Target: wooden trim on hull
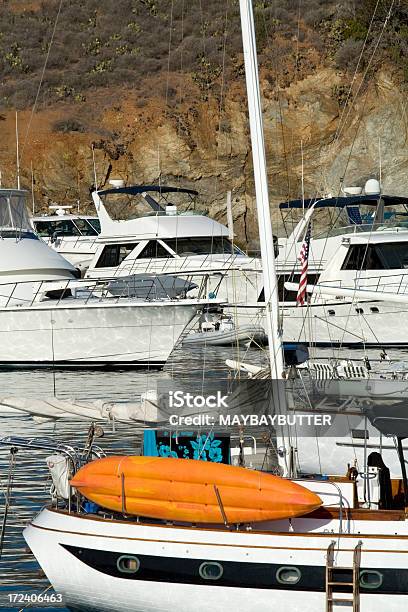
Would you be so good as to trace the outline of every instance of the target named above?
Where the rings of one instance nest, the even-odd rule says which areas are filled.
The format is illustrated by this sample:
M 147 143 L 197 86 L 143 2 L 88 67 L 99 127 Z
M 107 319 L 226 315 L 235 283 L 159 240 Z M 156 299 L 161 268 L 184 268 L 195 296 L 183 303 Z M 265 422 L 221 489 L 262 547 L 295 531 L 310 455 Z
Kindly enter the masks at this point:
M 346 533 L 290 532 L 263 530 L 251 530 L 236 531 L 240 536 L 263 535 L 281 537 L 319 538 L 338 537 L 346 539 L 361 539 L 362 537 L 366 539 L 389 540 L 408 540 L 408 535 L 390 534 L 363 534 L 359 533 L 353 534 Z M 195 532 L 197 531 L 216 534 L 219 533 L 226 533 L 231 534 L 231 530 L 227 529 L 223 526 L 218 529 L 198 526 L 172 525 L 154 522 L 146 523 L 141 522 L 133 523 L 128 521 L 113 519 L 107 519 L 95 516 L 75 514 L 64 511 L 52 509 L 47 509 L 48 511 L 74 518 L 97 522 L 112 524 L 130 525 L 137 528 L 142 527 L 179 530 L 180 531 Z M 42 526 L 31 522 L 30 525 L 34 528 L 46 531 L 50 531 L 58 533 L 70 533 L 81 536 L 100 537 L 104 537 L 108 539 L 134 541 L 149 541 L 188 544 L 193 545 L 195 544 L 239 548 L 243 546 L 258 549 L 287 549 L 288 547 L 279 547 L 256 545 L 204 542 L 187 540 L 165 540 L 157 538 L 149 538 L 127 537 L 77 531 Z M 300 550 L 327 550 L 318 548 L 301 547 Z M 408 546 L 406 550 L 397 552 L 404 554 L 408 554 Z M 384 550 L 380 552 L 396 552 L 391 550 Z M 371 549 L 364 552 L 370 552 L 375 552 Z M 345 552 L 350 549 L 344 549 Z
M 405 512 L 401 510 L 380 510 L 360 508 L 348 508 L 346 507 L 342 509 L 342 518 L 348 520 L 371 521 L 405 521 Z M 323 506 L 310 513 L 298 518 L 313 519 L 329 519 L 327 520 L 339 519 L 340 513 L 340 507 L 327 507 Z

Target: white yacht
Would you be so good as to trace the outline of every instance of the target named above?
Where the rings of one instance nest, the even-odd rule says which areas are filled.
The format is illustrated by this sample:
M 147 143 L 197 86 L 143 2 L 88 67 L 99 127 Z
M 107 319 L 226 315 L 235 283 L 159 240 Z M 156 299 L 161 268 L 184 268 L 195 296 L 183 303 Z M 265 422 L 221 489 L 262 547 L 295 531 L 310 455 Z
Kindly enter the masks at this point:
M 65 206 L 53 205 L 48 208 L 54 211 L 54 214 L 33 217 L 32 222 L 37 234 L 51 247 L 65 258 L 82 273 L 86 270 L 93 257 L 98 246 L 96 239 L 100 231 L 100 224 L 97 216 L 74 214 L 69 211 L 73 208 L 70 206 Z
M 32 229 L 26 207 L 27 191 L 2 189 L 0 196 L 0 367 L 30 367 L 51 366 L 76 367 L 110 367 L 163 366 L 185 328 L 202 308 L 200 301 L 170 297 L 151 295 L 149 300 L 141 299 L 137 292 L 127 293 L 124 286 L 118 291 L 115 283 L 77 280 L 78 271 L 61 256 L 39 239 Z
M 301 341 L 322 346 L 408 346 L 408 334 L 401 323 L 408 318 L 408 198 L 380 194 L 379 183 L 372 179 L 366 183 L 365 193 L 303 202 L 299 200 L 281 204 L 281 210 L 302 210 L 305 214 L 287 239 L 280 239 L 280 248 L 277 264 L 280 275 L 280 285 L 279 294 L 284 324 L 284 338 L 288 341 Z M 300 264 L 298 258 L 302 245 L 304 231 L 309 221 L 318 226 L 318 213 L 323 210 L 332 215 L 332 228 L 328 231 L 314 232 L 310 244 L 308 268 L 308 283 L 316 288 L 305 306 L 296 306 L 296 293 L 300 275 Z
M 76 269 L 62 257 L 54 251 L 48 248 L 38 237 L 34 231 L 27 211 L 26 202 L 28 194 L 25 190 L 11 189 L 0 189 L 0 277 L 5 280 L 9 277 L 17 278 L 22 281 L 47 280 L 76 278 L 78 274 Z
M 227 227 L 194 210 L 194 199 L 198 194 L 194 190 L 164 186 L 134 186 L 124 187 L 120 181 L 114 181 L 114 187 L 92 193 L 101 226 L 101 232 L 96 240 L 98 247 L 86 273 L 87 278 L 98 278 L 133 275 L 139 273 L 163 274 L 170 273 L 180 276 L 213 274 L 208 280 L 207 295 L 216 294 L 220 300 L 239 304 L 256 303 L 262 291 L 261 268 L 260 260 L 248 256 L 229 239 Z

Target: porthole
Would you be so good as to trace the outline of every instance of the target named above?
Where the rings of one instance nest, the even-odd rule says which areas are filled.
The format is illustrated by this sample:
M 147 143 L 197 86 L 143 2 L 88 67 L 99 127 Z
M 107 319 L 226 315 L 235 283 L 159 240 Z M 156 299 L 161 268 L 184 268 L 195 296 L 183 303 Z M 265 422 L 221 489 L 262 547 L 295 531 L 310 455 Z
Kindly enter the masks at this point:
M 199 568 L 199 573 L 201 577 L 206 580 L 218 580 L 222 577 L 223 573 L 223 568 L 221 564 L 217 562 L 203 562 Z
M 276 580 L 281 584 L 289 585 L 293 585 L 297 584 L 300 580 L 301 574 L 300 570 L 296 567 L 292 566 L 282 566 L 277 570 L 276 575 Z
M 377 307 L 370 307 L 371 312 L 374 313 L 379 313 L 379 308 Z
M 368 589 L 378 589 L 382 585 L 383 579 L 383 574 L 375 570 L 362 570 L 360 573 L 360 587 Z
M 364 314 L 364 310 L 361 308 L 356 308 L 355 311 L 356 309 L 356 313 L 360 314 Z
M 133 574 L 138 571 L 140 567 L 140 563 L 139 559 L 135 556 L 131 555 L 121 555 L 117 560 L 117 569 L 122 573 L 126 573 Z
M 331 309 L 330 310 L 329 308 L 328 313 L 330 316 L 334 316 L 335 315 L 335 311 Z

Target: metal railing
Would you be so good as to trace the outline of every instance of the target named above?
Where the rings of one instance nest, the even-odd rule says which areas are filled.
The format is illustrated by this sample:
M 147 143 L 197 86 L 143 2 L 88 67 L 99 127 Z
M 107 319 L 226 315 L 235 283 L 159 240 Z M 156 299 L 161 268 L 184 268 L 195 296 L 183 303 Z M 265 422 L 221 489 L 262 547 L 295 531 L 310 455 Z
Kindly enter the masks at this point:
M 59 306 L 63 300 L 69 298 L 81 300 L 85 304 L 95 301 L 108 301 L 115 304 L 124 299 L 131 299 L 144 302 L 163 301 L 180 301 L 184 299 L 192 299 L 199 300 L 208 299 L 209 285 L 210 279 L 214 279 L 211 288 L 215 300 L 221 284 L 227 272 L 226 270 L 214 270 L 210 272 L 196 272 L 186 275 L 184 272 L 182 280 L 176 272 L 154 275 L 143 274 L 130 276 L 112 277 L 100 279 L 79 279 L 28 281 L 4 282 L 0 283 L 0 308 L 19 307 L 31 307 L 35 304 L 52 300 L 54 306 Z M 29 289 L 19 294 L 18 290 L 25 287 Z M 187 295 L 191 291 L 195 291 L 194 298 Z M 32 295 L 26 297 L 30 292 L 30 287 L 33 288 Z
M 355 224 L 347 226 L 342 226 L 333 228 L 328 231 L 324 231 L 318 234 L 313 236 L 313 239 L 332 237 L 347 234 L 371 233 L 377 231 L 408 232 L 408 221 L 403 222 L 394 220 L 394 221 L 387 220 L 379 223 L 371 223 Z
M 331 286 L 359 290 L 366 290 L 393 293 L 394 294 L 403 294 L 408 293 L 408 271 L 407 273 L 403 273 L 375 276 L 360 276 L 355 278 L 322 280 L 321 282 L 322 292 L 324 286 Z

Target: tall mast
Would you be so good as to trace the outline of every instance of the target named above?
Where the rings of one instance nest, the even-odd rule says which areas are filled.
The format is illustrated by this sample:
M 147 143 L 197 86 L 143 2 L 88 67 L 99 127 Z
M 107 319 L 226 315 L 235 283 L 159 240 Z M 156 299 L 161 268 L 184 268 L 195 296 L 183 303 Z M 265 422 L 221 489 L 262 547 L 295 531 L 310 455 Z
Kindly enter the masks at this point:
M 18 121 L 18 114 L 16 110 L 15 117 L 15 121 L 16 143 L 16 165 L 17 185 L 17 189 L 20 189 L 20 168 L 19 147 L 19 142 Z
M 266 329 L 268 336 L 271 376 L 274 380 L 283 378 L 284 366 L 283 348 L 279 322 L 279 304 L 272 227 L 269 203 L 267 173 L 261 105 L 253 13 L 251 0 L 240 0 L 240 9 L 244 56 L 249 117 L 255 184 L 256 202 L 262 262 L 265 301 Z

